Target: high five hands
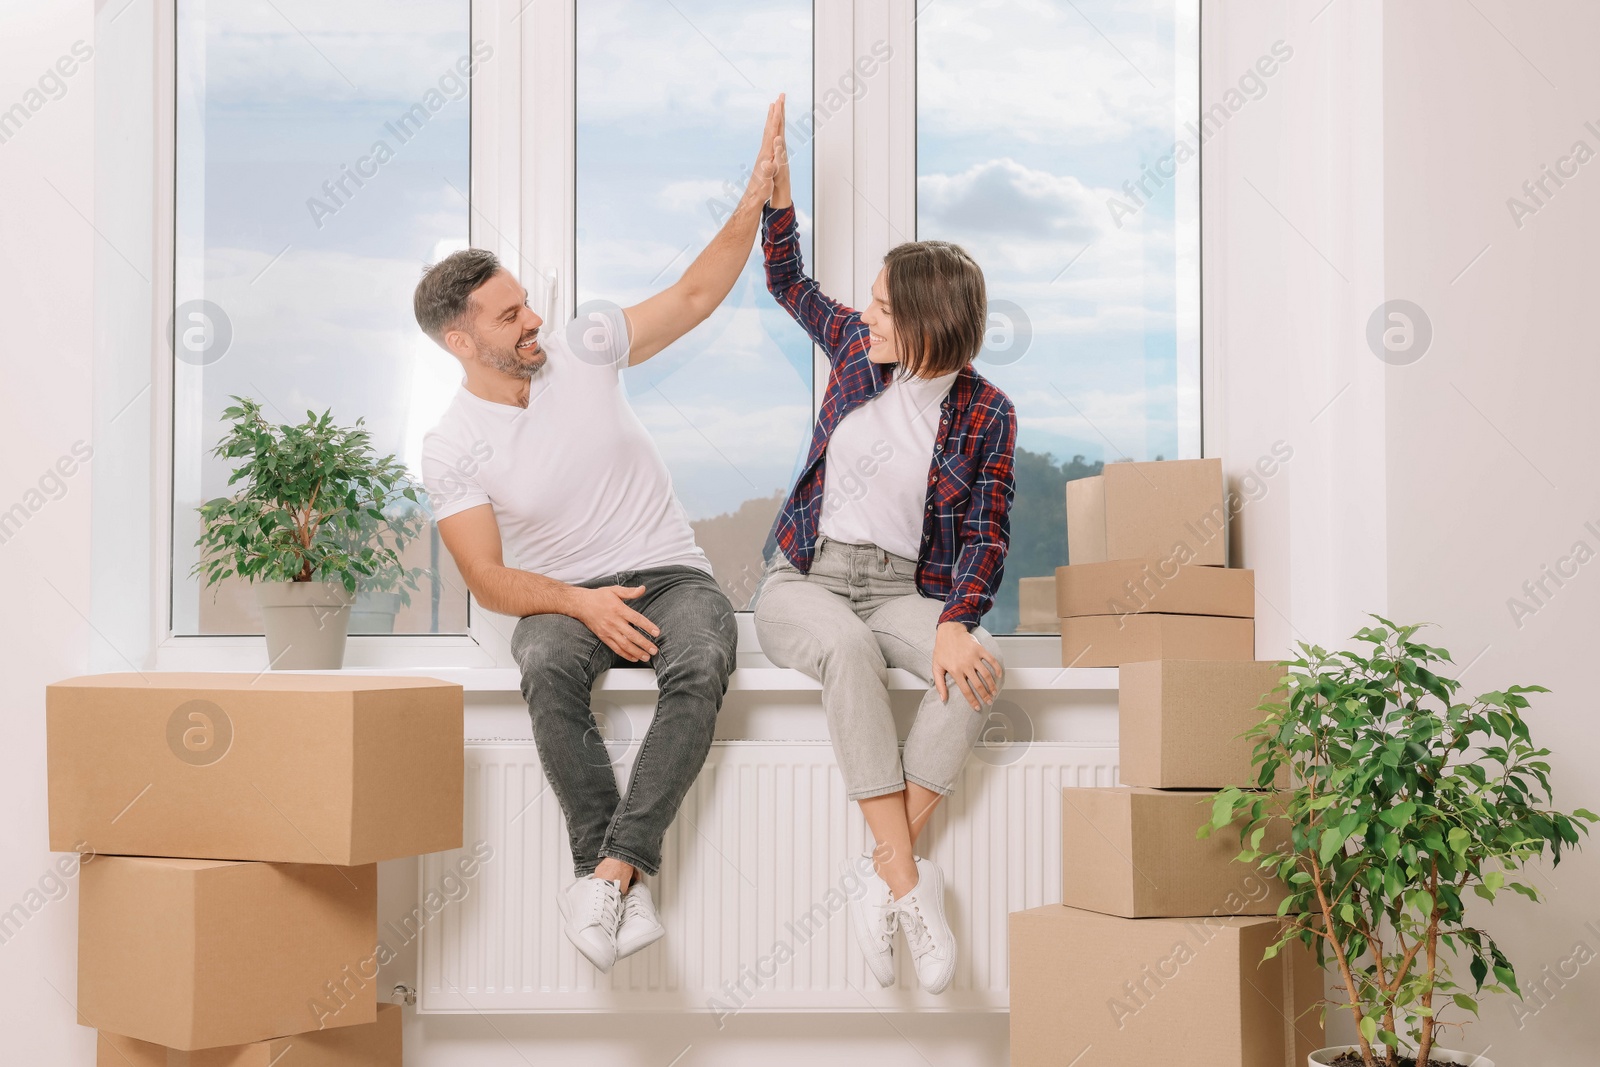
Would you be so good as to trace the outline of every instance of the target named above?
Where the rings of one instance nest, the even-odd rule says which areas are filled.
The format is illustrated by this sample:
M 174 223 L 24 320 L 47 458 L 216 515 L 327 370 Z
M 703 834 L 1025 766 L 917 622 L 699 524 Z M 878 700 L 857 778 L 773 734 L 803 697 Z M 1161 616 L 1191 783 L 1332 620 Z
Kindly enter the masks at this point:
M 769 107 L 761 145 L 746 192 L 747 196 L 757 198 L 757 202 L 769 202 L 773 208 L 789 207 L 792 202 L 789 167 L 785 137 L 785 95 L 781 94 Z

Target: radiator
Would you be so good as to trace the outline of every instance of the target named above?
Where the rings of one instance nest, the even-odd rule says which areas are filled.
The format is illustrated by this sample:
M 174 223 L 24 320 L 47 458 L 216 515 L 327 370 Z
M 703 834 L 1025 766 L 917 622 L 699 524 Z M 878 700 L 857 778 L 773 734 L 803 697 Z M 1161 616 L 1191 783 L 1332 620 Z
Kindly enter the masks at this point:
M 959 945 L 959 967 L 950 989 L 936 997 L 920 993 L 900 939 L 900 983 L 884 990 L 867 973 L 849 930 L 839 865 L 863 850 L 865 825 L 855 805 L 847 803 L 831 749 L 825 742 L 718 741 L 666 838 L 661 875 L 649 881 L 667 934 L 656 944 L 602 975 L 581 958 L 562 935 L 555 893 L 573 877 L 564 824 L 531 742 L 467 745 L 466 850 L 428 855 L 420 865 L 419 1010 L 426 1013 L 634 1011 L 796 1011 L 923 1010 L 998 1011 L 1007 1009 L 1007 913 L 1060 900 L 1060 789 L 1065 786 L 1110 786 L 1117 775 L 1115 746 L 1058 742 L 981 749 L 969 760 L 958 789 L 938 810 L 918 849 L 941 864 L 947 879 L 947 911 Z M 483 862 L 461 864 L 468 851 Z

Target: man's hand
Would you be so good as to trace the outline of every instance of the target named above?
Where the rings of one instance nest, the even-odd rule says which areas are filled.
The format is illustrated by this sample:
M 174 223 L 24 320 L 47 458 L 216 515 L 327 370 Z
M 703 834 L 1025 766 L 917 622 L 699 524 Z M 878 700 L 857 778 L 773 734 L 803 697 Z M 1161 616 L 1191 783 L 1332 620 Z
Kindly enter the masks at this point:
M 962 623 L 952 621 L 939 624 L 936 631 L 936 639 L 931 668 L 935 686 L 942 700 L 949 701 L 948 688 L 945 678 L 947 673 L 952 676 L 974 710 L 982 711 L 982 704 L 992 703 L 998 693 L 1003 671 L 1001 662 L 987 651 Z
M 598 588 L 573 587 L 571 608 L 565 612 L 583 623 L 617 654 L 629 662 L 647 662 L 658 651 L 657 646 L 645 637 L 660 638 L 660 629 L 646 617 L 625 603 L 643 594 L 646 587 L 603 586 Z
M 774 170 L 770 195 L 768 201 L 775 210 L 792 206 L 789 160 L 786 147 L 785 98 L 781 93 L 775 106 L 776 112 L 776 127 L 770 157 Z M 774 125 L 769 120 L 769 130 Z
M 780 94 L 777 100 L 769 106 L 761 143 L 744 196 L 746 200 L 753 201 L 758 208 L 769 201 L 774 194 L 774 181 L 780 169 L 777 153 L 783 137 L 784 109 L 785 94 Z M 780 165 L 786 176 L 786 162 Z
M 743 196 L 716 236 L 672 286 L 624 310 L 629 324 L 629 365 L 644 362 L 705 320 L 728 295 L 750 256 L 760 220 L 761 209 L 771 195 L 778 166 L 775 160 L 775 145 L 782 135 L 782 96 L 769 107 L 760 147 Z

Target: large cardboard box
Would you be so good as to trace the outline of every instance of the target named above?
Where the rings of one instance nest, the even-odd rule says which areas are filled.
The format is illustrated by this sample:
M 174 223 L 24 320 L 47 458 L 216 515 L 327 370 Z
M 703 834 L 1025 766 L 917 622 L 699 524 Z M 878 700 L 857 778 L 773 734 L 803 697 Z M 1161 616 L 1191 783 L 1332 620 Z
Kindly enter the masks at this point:
M 1285 895 L 1283 883 L 1236 859 L 1242 848 L 1238 829 L 1229 826 L 1201 840 L 1196 832 L 1210 818 L 1213 791 L 1166 791 L 1139 787 L 1063 788 L 1063 904 L 1127 918 L 1274 914 Z M 1285 831 L 1273 824 L 1260 846 L 1267 851 L 1287 847 Z
M 1140 558 L 1172 559 L 1181 564 L 1227 565 L 1227 520 L 1221 459 L 1208 459 L 1106 464 L 1101 475 L 1066 482 L 1069 564 Z
M 85 676 L 47 686 L 50 848 L 57 851 L 353 865 L 461 847 L 463 841 L 464 755 L 462 686 L 427 678 L 338 675 L 151 673 Z
M 1144 612 L 1124 616 L 1107 615 L 1081 616 L 1062 619 L 1062 665 L 1067 666 L 1119 666 L 1125 663 L 1162 659 L 1254 660 L 1254 620 L 1250 619 L 1197 615 L 1178 615 Z
M 402 1067 L 402 1009 L 395 1004 L 378 1004 L 374 1023 L 319 1031 L 239 1045 L 189 1052 L 102 1031 L 98 1034 L 96 1067 Z
M 101 855 L 82 867 L 80 878 L 78 978 L 78 1021 L 101 1030 L 181 1050 L 237 1045 L 317 1030 L 366 1024 L 376 1020 L 377 865 L 353 867 Z
M 1048 905 L 1010 915 L 1010 1063 L 1015 1067 L 1303 1067 L 1309 1054 L 1325 1044 L 1317 1007 L 1323 996 L 1323 976 L 1310 952 L 1296 944 L 1266 963 L 1261 958 L 1278 933 L 1276 918 L 1122 919 L 1055 905 Z
M 1254 742 L 1241 736 L 1267 716 L 1257 706 L 1276 698 L 1271 694 L 1287 670 L 1273 661 L 1210 661 L 1169 659 L 1121 664 L 1119 675 L 1120 762 L 1119 779 L 1125 785 L 1150 787 L 1219 789 L 1227 786 L 1256 787 L 1259 770 L 1252 765 Z M 1280 784 L 1287 784 L 1286 771 L 1280 771 Z
M 1056 577 L 1029 577 L 1019 579 L 1019 632 L 1060 634 L 1060 617 L 1057 611 Z
M 1055 578 L 1056 613 L 1063 618 L 1091 615 L 1123 615 L 1148 612 L 1253 618 L 1255 611 L 1253 569 L 1179 565 L 1156 559 L 1131 559 L 1058 567 Z

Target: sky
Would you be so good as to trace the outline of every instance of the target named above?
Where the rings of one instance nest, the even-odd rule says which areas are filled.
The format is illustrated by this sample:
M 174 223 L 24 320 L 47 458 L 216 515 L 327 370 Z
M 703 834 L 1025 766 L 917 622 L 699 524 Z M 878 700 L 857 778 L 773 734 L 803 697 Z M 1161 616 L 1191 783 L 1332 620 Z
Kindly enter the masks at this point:
M 203 298 L 228 321 L 229 348 L 180 352 L 175 385 L 177 632 L 195 632 L 197 588 L 186 580 L 196 503 L 226 491 L 226 469 L 205 454 L 221 434 L 219 415 L 232 393 L 256 396 L 282 422 L 330 407 L 342 423 L 364 416 L 380 447 L 415 465 L 421 436 L 450 398 L 460 371 L 415 329 L 409 296 L 422 267 L 467 242 L 469 104 L 457 67 L 473 58 L 467 0 L 227 0 L 179 0 L 178 303 Z M 1118 227 L 1107 204 L 1147 164 L 1170 150 L 1192 101 L 1196 0 L 934 0 L 918 20 L 917 236 L 961 241 L 987 273 L 996 348 L 978 366 L 1018 404 L 1023 448 L 1094 460 L 1199 454 L 1195 164 Z M 811 0 L 580 0 L 577 25 L 577 299 L 630 304 L 673 282 L 710 237 L 754 156 L 767 101 L 787 91 L 792 120 L 811 96 Z M 811 346 L 766 293 L 754 258 L 722 308 L 687 338 L 624 377 L 631 400 L 657 441 L 691 520 L 708 518 L 787 489 L 811 431 Z M 811 263 L 811 150 L 794 144 L 795 198 Z M 436 103 L 420 133 L 399 133 L 393 124 L 415 103 Z M 346 173 L 365 167 L 359 187 Z

